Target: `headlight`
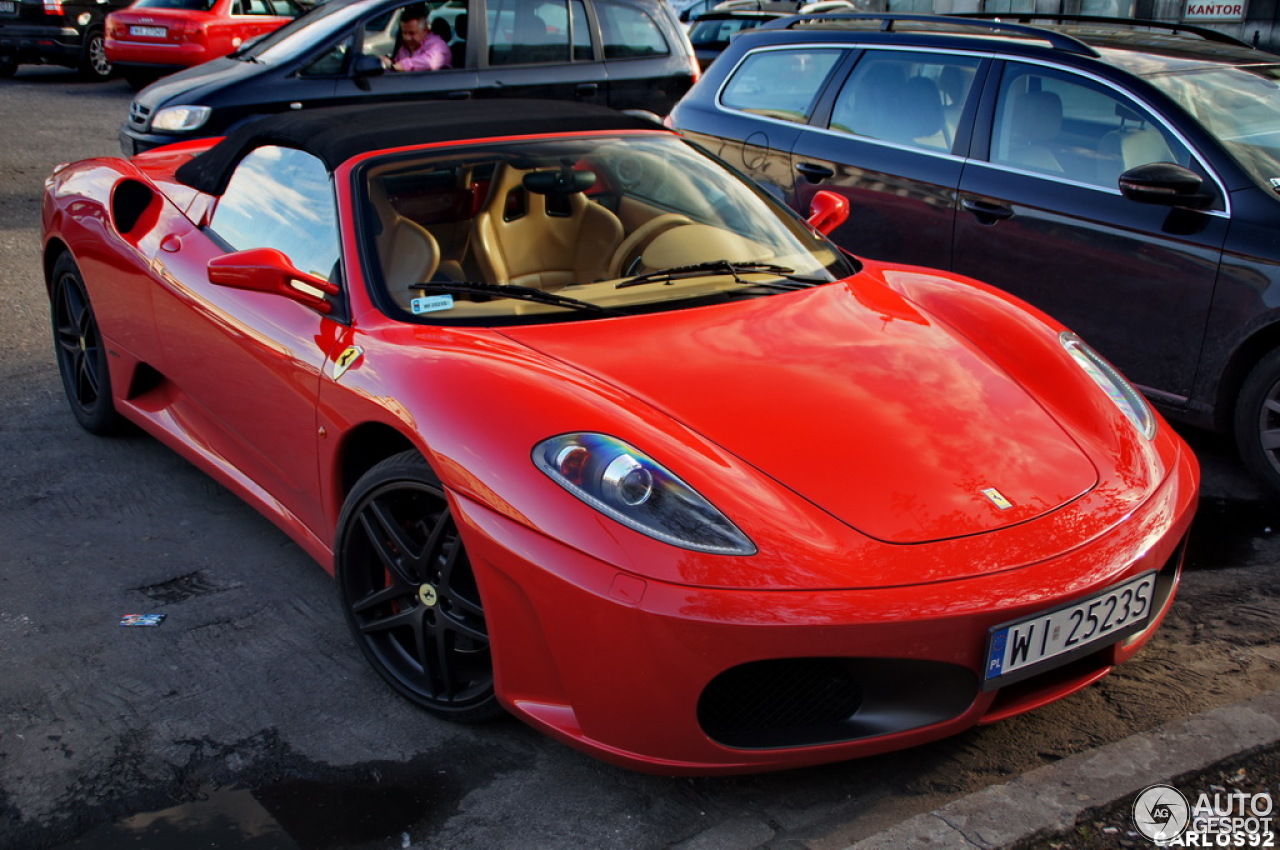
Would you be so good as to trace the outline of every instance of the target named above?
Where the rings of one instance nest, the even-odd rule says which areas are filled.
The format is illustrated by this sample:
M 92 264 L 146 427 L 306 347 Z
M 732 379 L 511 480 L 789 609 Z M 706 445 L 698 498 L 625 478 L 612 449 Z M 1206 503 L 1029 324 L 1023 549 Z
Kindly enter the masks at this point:
M 202 126 L 207 120 L 211 112 L 210 108 L 206 106 L 191 106 L 183 105 L 164 108 L 156 112 L 150 124 L 153 130 L 164 132 L 189 132 Z
M 538 444 L 533 451 L 533 463 L 553 480 L 585 503 L 623 524 L 650 537 L 684 549 L 721 554 L 752 555 L 757 551 L 753 543 L 709 502 L 669 471 L 644 454 L 618 439 L 597 433 L 573 433 L 550 438 Z
M 1071 356 L 1147 439 L 1153 438 L 1156 431 L 1156 419 L 1148 402 L 1122 375 L 1095 351 L 1073 333 L 1063 332 L 1060 336 L 1060 342 Z

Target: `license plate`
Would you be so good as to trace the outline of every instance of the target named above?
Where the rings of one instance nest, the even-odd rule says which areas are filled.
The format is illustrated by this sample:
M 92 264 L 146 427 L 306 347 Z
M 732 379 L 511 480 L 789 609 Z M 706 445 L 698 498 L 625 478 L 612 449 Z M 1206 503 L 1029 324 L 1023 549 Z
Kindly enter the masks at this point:
M 138 36 L 164 38 L 167 32 L 165 27 L 151 26 L 130 26 L 129 31 L 131 35 Z
M 17 13 L 17 3 L 12 0 L 0 0 L 0 14 L 12 15 Z
M 994 628 L 990 636 L 983 690 L 990 690 L 1024 678 L 1119 640 L 1142 629 L 1150 620 L 1157 573 L 1149 572 L 1081 601 Z

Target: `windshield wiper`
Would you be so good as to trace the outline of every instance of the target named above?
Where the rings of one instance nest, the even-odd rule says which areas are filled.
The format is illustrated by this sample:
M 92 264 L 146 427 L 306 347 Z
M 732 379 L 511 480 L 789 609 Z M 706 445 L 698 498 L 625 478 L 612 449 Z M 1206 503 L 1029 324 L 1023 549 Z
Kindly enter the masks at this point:
M 794 268 L 774 264 L 758 262 L 733 262 L 723 259 L 650 272 L 632 277 L 615 285 L 619 289 L 661 281 L 665 283 L 716 273 L 731 275 L 737 283 L 771 287 L 786 290 L 793 290 L 830 282 L 829 280 L 793 275 Z M 741 274 L 761 274 L 775 275 L 792 283 L 746 281 Z
M 621 315 L 619 311 L 599 305 L 546 291 L 517 285 L 475 281 L 432 281 L 413 284 L 408 288 L 425 292 L 482 294 L 489 296 L 534 302 L 559 307 L 604 315 Z

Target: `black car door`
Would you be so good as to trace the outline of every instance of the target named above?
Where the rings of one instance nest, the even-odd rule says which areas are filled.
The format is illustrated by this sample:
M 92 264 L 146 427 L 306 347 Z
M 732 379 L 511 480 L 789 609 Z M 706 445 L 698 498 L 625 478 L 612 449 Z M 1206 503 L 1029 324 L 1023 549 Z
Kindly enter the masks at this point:
M 803 211 L 818 190 L 836 191 L 848 198 L 852 215 L 832 236 L 838 243 L 857 254 L 872 258 L 945 268 L 950 265 L 956 198 L 976 106 L 970 93 L 978 90 L 989 61 L 977 55 L 932 53 L 928 51 L 867 49 L 861 53 L 848 76 L 830 101 L 829 113 L 815 118 L 815 126 L 800 134 L 791 155 L 796 178 L 793 205 Z
M 580 0 L 488 0 L 483 23 L 483 55 L 474 57 L 477 65 L 476 97 L 528 98 L 568 100 L 607 105 L 609 95 L 608 78 L 604 63 L 596 58 L 584 2 Z
M 354 54 L 340 64 L 347 70 L 337 79 L 335 103 L 435 99 L 467 99 L 478 85 L 475 71 L 465 66 L 429 71 L 369 71 L 374 60 L 392 56 L 397 48 L 397 31 L 400 14 L 404 6 L 383 11 L 360 22 L 350 40 L 329 51 L 327 55 L 331 57 L 340 51 L 350 51 Z M 324 68 L 324 62 L 316 62 L 312 68 Z M 339 63 L 333 58 L 328 58 L 330 66 Z M 452 41 L 453 25 L 449 29 Z
M 1117 178 L 1126 168 L 1157 161 L 1172 161 L 1211 176 L 1168 122 L 1133 97 L 1099 80 L 1059 68 L 1008 61 L 999 78 L 990 80 L 980 125 L 984 129 L 960 183 L 960 211 L 956 220 L 953 270 L 982 279 L 1028 300 L 1076 331 L 1133 380 L 1167 402 L 1178 403 L 1191 393 L 1228 222 L 1222 193 L 1213 179 L 1205 181 L 1218 200 L 1203 212 L 1137 202 L 1121 196 Z
M 793 203 L 797 177 L 789 159 L 793 146 L 821 104 L 823 92 L 847 64 L 852 52 L 836 45 L 760 49 L 747 54 L 729 77 L 718 97 L 718 109 L 708 109 L 704 103 L 682 104 L 674 115 L 679 130 L 786 202 Z

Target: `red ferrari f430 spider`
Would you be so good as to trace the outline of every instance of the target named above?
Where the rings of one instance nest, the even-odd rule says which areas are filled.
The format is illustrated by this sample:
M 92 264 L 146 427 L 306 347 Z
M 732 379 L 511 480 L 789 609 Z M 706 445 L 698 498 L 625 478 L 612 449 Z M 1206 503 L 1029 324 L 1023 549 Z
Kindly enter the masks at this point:
M 355 641 L 380 675 L 409 700 L 443 717 L 473 721 L 504 712 L 610 763 L 661 773 L 748 772 L 830 762 L 919 744 L 1040 706 L 1092 683 L 1139 650 L 1172 604 L 1200 476 L 1193 455 L 1125 379 L 1068 329 L 999 290 L 942 272 L 851 258 L 821 235 L 849 216 L 839 197 L 818 194 L 808 221 L 676 134 L 641 118 L 568 103 L 478 101 L 296 112 L 258 120 L 226 137 L 62 166 L 48 180 L 43 206 L 44 258 L 58 362 L 73 415 L 94 434 L 130 423 L 161 439 L 274 521 L 335 577 Z

